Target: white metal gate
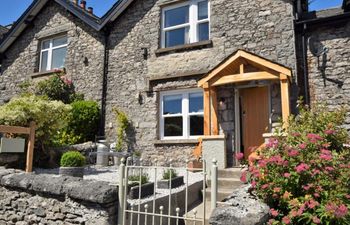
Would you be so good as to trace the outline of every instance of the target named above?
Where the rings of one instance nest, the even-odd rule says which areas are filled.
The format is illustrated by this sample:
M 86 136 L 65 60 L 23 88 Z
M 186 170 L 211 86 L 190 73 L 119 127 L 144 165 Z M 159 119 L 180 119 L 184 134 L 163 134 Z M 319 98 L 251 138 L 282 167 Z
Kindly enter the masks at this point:
M 205 225 L 207 206 L 206 186 L 207 176 L 206 161 L 202 162 L 202 168 L 188 168 L 186 162 L 186 167 L 181 168 L 170 166 L 166 167 L 156 166 L 142 166 L 142 160 L 140 166 L 133 165 L 129 165 L 129 159 L 125 162 L 124 159 L 119 167 L 119 196 L 118 219 L 118 225 Z M 165 189 L 159 189 L 157 183 L 160 179 L 161 173 L 167 170 L 183 171 L 184 179 L 184 185 L 178 188 L 172 189 L 173 182 L 168 182 L 169 187 Z M 150 187 L 141 187 L 142 179 L 146 172 L 150 177 L 150 181 L 154 183 L 153 190 L 154 194 L 144 197 L 145 193 L 143 193 L 147 188 L 150 192 Z M 216 179 L 212 182 L 211 193 L 211 211 L 216 207 L 217 185 Z M 139 177 L 137 185 L 131 188 L 129 186 L 129 176 Z M 196 204 L 197 193 L 199 195 L 198 199 L 202 201 L 199 211 L 191 208 Z M 214 163 L 211 176 L 217 176 L 217 167 Z M 134 195 L 136 190 L 137 198 L 132 200 L 130 198 L 132 188 Z M 169 181 L 172 181 L 172 173 L 170 173 Z M 193 181 L 193 177 L 202 179 Z

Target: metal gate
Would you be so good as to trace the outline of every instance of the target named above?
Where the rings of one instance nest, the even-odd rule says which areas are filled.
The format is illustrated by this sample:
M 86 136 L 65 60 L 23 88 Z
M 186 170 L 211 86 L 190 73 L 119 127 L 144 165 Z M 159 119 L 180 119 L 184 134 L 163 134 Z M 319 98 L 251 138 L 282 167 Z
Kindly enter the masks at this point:
M 119 167 L 119 196 L 118 219 L 118 225 L 204 225 L 207 211 L 207 204 L 208 204 L 206 191 L 207 171 L 206 162 L 202 161 L 202 168 L 174 167 L 170 164 L 168 167 L 153 165 L 155 166 L 143 166 L 141 161 L 140 165 L 130 165 L 129 157 L 125 163 L 124 159 Z M 212 182 L 211 193 L 211 211 L 216 207 L 217 182 Z M 183 176 L 184 181 L 182 186 L 173 188 L 174 182 L 172 170 L 177 172 Z M 169 186 L 164 188 L 164 182 L 161 189 L 158 183 L 166 171 L 168 172 L 168 180 L 165 184 Z M 212 172 L 212 177 L 217 175 L 217 167 L 214 162 Z M 148 179 L 145 178 L 146 174 L 149 178 L 149 183 L 145 185 L 141 185 Z M 137 185 L 131 184 L 131 180 L 136 180 Z

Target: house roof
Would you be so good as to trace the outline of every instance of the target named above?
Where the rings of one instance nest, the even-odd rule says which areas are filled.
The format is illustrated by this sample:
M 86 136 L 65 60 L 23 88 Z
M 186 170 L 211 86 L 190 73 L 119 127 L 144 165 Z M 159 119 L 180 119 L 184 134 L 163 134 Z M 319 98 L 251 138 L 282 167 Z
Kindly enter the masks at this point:
M 9 30 L 5 27 L 0 25 L 0 40 L 4 34 L 5 35 L 8 31 Z
M 348 12 L 346 11 L 350 11 L 350 0 L 344 0 L 343 3 L 342 7 L 344 10 L 344 11 Z
M 118 0 L 106 14 L 101 18 L 91 14 L 79 7 L 69 0 L 52 0 L 54 1 L 76 16 L 80 19 L 85 23 L 97 31 L 101 31 L 109 22 L 113 21 L 130 5 L 133 0 Z M 50 0 L 34 0 L 30 6 L 27 9 L 14 24 L 11 28 L 3 38 L 0 37 L 0 53 L 4 53 L 7 49 L 17 38 L 36 16 L 40 11 Z
M 333 23 L 339 21 L 343 20 L 345 21 L 349 20 L 350 16 L 350 0 L 343 0 L 343 3 L 341 7 L 332 8 L 318 11 L 312 11 L 302 15 L 301 19 L 296 22 L 297 26 L 299 24 L 316 24 L 325 25 Z

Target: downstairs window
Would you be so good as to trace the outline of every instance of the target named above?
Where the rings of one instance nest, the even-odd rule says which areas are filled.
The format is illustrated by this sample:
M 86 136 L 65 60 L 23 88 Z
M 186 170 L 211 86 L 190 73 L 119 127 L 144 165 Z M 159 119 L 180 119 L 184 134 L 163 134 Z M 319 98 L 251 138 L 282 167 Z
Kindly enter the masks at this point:
M 195 89 L 197 90 L 184 90 L 178 91 L 162 92 L 160 96 L 160 133 L 161 139 L 188 139 L 195 138 L 204 134 L 203 130 L 204 126 L 203 99 L 203 94 L 202 90 Z

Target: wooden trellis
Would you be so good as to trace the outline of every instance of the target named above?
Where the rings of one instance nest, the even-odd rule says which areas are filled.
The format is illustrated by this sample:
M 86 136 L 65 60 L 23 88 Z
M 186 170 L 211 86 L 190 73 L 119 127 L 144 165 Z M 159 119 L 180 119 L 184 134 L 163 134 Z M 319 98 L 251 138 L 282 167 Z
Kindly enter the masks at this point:
M 25 170 L 28 174 L 28 172 L 32 172 L 33 164 L 34 145 L 35 141 L 35 133 L 36 123 L 34 122 L 30 122 L 30 126 L 29 127 L 9 126 L 4 125 L 0 125 L 0 133 L 15 134 L 25 134 L 29 136 L 27 150 L 26 164 L 26 168 Z

